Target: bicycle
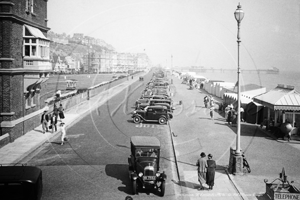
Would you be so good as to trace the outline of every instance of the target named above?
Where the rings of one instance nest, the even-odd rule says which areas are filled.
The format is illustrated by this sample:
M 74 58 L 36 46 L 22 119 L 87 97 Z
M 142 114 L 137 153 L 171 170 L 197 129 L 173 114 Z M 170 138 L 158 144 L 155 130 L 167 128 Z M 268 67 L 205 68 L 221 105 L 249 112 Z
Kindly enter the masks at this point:
M 242 155 L 243 159 L 243 168 L 247 168 L 246 169 L 248 173 L 252 173 L 251 172 L 250 166 L 244 154 Z

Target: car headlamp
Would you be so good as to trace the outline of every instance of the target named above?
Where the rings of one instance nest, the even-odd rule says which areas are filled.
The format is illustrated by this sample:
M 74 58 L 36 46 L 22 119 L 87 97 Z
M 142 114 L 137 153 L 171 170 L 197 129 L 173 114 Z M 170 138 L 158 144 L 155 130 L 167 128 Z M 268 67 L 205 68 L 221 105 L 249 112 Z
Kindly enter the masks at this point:
M 142 177 L 143 175 L 143 173 L 141 171 L 138 175 L 140 176 L 138 177 Z
M 156 177 L 159 177 L 160 175 L 160 173 L 158 171 L 156 174 Z

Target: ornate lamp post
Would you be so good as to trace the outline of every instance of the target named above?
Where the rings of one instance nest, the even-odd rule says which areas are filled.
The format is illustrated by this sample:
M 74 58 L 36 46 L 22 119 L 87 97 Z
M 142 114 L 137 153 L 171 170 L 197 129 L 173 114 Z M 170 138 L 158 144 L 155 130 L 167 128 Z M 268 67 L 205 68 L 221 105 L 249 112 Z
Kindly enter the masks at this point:
M 237 36 L 238 52 L 238 60 L 237 65 L 238 63 L 237 76 L 237 100 L 238 104 L 237 115 L 237 129 L 236 142 L 235 161 L 236 166 L 235 167 L 235 172 L 238 174 L 243 173 L 243 158 L 242 158 L 240 145 L 241 125 L 240 120 L 241 122 L 240 111 L 241 105 L 240 98 L 241 100 L 240 87 L 240 60 L 239 56 L 240 42 L 241 42 L 240 37 L 240 24 L 242 20 L 244 17 L 244 13 L 242 9 L 240 3 L 237 7 L 237 8 L 234 13 L 235 18 L 237 22 L 238 28 Z
M 237 131 L 236 150 L 236 154 L 240 154 L 241 153 L 240 146 L 240 105 L 240 83 L 240 65 L 239 61 L 240 61 L 239 55 L 240 43 L 241 42 L 240 37 L 240 24 L 244 16 L 244 13 L 242 9 L 240 3 L 237 7 L 236 11 L 234 13 L 235 19 L 237 20 L 238 30 L 237 34 L 238 52 L 238 60 L 237 65 L 238 63 L 237 76 L 237 84 L 238 82 L 237 89 L 237 96 L 238 106 L 237 123 Z

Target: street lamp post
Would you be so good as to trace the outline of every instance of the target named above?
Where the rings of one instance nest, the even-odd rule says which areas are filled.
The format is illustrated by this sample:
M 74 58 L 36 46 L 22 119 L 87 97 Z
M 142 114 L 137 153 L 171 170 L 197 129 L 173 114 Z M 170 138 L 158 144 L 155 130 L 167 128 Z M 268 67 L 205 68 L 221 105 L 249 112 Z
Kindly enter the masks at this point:
M 238 58 L 237 63 L 238 67 L 237 72 L 237 107 L 238 105 L 237 112 L 237 128 L 236 141 L 235 160 L 235 170 L 234 170 L 236 174 L 242 174 L 243 172 L 243 160 L 240 146 L 241 126 L 241 115 L 240 111 L 241 105 L 240 82 L 240 60 L 239 53 L 241 40 L 240 37 L 240 24 L 244 16 L 244 13 L 242 9 L 240 3 L 237 7 L 237 8 L 234 13 L 235 19 L 236 19 L 238 28 L 237 33 L 238 54 Z

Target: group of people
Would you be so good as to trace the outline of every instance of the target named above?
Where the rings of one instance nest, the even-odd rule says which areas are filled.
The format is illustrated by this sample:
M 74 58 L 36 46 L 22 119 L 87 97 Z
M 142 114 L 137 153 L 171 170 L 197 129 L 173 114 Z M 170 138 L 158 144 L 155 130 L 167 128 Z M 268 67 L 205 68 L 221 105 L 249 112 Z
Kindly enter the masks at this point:
M 43 132 L 44 133 L 49 131 L 50 128 L 52 131 L 52 133 L 57 131 L 58 118 L 60 118 L 60 122 L 62 122 L 58 125 L 60 126 L 62 135 L 61 136 L 61 145 L 63 145 L 66 140 L 66 135 L 65 124 L 62 120 L 65 118 L 64 113 L 64 109 L 61 103 L 59 107 L 58 108 L 56 104 L 54 104 L 52 113 L 48 113 L 49 110 L 48 107 L 45 108 L 43 113 L 41 117 L 41 121 Z
M 197 161 L 196 163 L 198 175 L 198 180 L 200 184 L 200 186 L 199 190 L 204 190 L 205 188 L 204 186 L 205 184 L 209 186 L 208 190 L 209 189 L 212 190 L 214 185 L 215 174 L 216 166 L 216 162 L 211 158 L 213 158 L 212 154 L 208 154 L 207 158 L 206 160 L 206 155 L 203 151 L 200 155 L 200 157 Z
M 208 98 L 207 94 L 204 98 L 204 102 L 205 108 L 209 108 L 209 110 L 210 116 L 212 120 L 214 119 L 214 115 L 215 103 L 214 99 L 211 94 Z
M 228 105 L 227 106 L 225 109 L 225 118 L 229 125 L 232 125 L 237 123 L 237 114 L 238 114 L 236 110 L 234 109 L 232 104 Z M 243 114 L 244 116 L 244 111 L 243 107 L 240 107 L 240 121 L 244 122 Z

